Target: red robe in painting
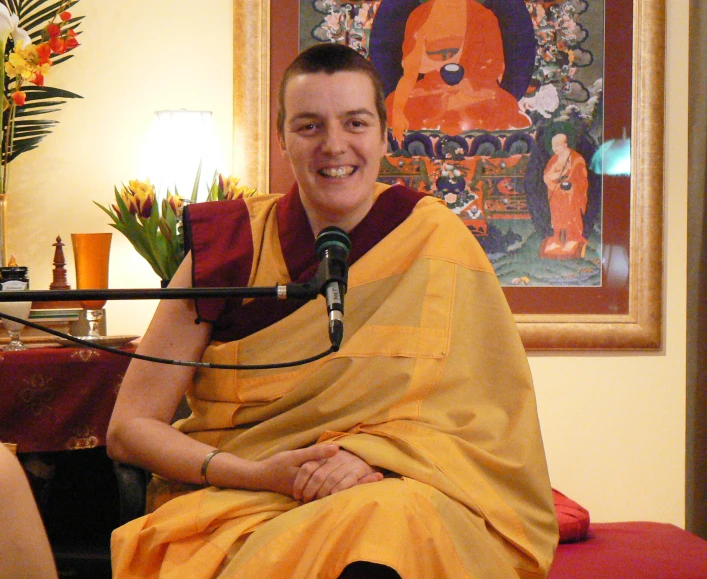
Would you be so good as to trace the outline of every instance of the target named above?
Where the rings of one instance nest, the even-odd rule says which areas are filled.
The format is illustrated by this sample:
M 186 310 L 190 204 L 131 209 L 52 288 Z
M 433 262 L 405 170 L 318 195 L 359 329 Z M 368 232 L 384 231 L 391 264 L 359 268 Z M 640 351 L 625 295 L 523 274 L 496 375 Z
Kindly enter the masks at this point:
M 417 7 L 409 16 L 406 27 L 402 62 L 404 73 L 395 90 L 387 99 L 388 114 L 394 137 L 400 139 L 404 130 L 434 129 L 453 136 L 473 129 L 500 130 L 528 128 L 531 123 L 529 118 L 521 112 L 515 98 L 499 86 L 505 66 L 502 38 L 498 20 L 493 12 L 473 0 L 431 0 Z M 444 66 L 453 68 L 462 67 L 463 77 L 454 84 L 443 78 Z
M 568 148 L 569 158 L 562 154 L 556 154 L 549 160 L 544 173 L 544 180 L 547 185 L 552 227 L 554 232 L 553 236 L 544 240 L 541 257 L 555 258 L 570 257 L 579 257 L 585 246 L 587 241 L 583 234 L 583 217 L 587 208 L 587 200 L 588 182 L 586 162 L 580 154 L 573 150 Z

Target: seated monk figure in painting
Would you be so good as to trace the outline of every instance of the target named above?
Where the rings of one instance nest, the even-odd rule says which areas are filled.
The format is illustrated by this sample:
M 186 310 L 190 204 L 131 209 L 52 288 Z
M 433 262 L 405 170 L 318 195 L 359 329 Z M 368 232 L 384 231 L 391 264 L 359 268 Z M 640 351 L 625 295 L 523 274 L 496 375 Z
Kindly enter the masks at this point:
M 543 179 L 548 189 L 548 197 L 553 235 L 545 239 L 541 246 L 540 257 L 555 259 L 568 259 L 584 256 L 587 240 L 583 234 L 583 217 L 586 212 L 588 184 L 587 167 L 584 158 L 569 146 L 567 135 L 559 132 L 552 139 L 552 149 L 554 154 L 548 162 L 544 171 Z
M 430 0 L 412 11 L 407 21 L 403 46 L 403 74 L 395 90 L 387 98 L 386 103 L 394 137 L 401 143 L 405 130 L 437 129 L 451 136 L 475 129 L 491 131 L 528 128 L 532 122 L 520 109 L 517 100 L 499 85 L 505 66 L 502 39 L 498 20 L 492 11 L 479 4 L 476 0 Z

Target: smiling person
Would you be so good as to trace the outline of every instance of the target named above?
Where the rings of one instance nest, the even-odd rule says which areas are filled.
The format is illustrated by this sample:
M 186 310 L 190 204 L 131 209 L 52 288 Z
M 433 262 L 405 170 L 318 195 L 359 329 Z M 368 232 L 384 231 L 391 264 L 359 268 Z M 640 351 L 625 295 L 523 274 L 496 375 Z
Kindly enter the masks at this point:
M 177 576 L 190 579 L 315 578 L 538 578 L 547 575 L 557 540 L 556 520 L 538 421 L 533 386 L 521 341 L 493 270 L 480 247 L 461 221 L 437 200 L 403 187 L 376 183 L 387 132 L 383 91 L 374 67 L 355 51 L 337 44 L 321 44 L 302 52 L 286 70 L 279 92 L 278 132 L 282 153 L 293 169 L 297 181 L 288 193 L 189 206 L 184 219 L 189 252 L 171 286 L 263 286 L 310 281 L 318 267 L 314 239 L 325 226 L 338 226 L 348 233 L 352 242 L 344 335 L 340 350 L 316 361 L 292 368 L 246 371 L 162 366 L 134 360 L 126 374 L 109 428 L 109 451 L 116 460 L 140 465 L 155 473 L 148 494 L 149 514 L 115 530 L 112 541 L 114 578 Z M 263 364 L 308 358 L 329 348 L 324 299 L 309 302 L 207 299 L 162 301 L 140 346 L 140 353 L 216 363 Z M 170 427 L 169 421 L 185 391 L 192 415 Z

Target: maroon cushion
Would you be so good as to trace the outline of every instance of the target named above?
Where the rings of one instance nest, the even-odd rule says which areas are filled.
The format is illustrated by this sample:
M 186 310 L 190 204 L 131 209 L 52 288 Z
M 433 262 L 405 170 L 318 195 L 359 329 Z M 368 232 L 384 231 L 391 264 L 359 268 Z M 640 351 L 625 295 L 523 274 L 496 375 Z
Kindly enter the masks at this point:
M 588 538 L 590 522 L 590 516 L 588 511 L 584 508 L 558 491 L 553 488 L 553 495 L 558 522 L 559 527 L 560 543 L 581 541 Z
M 548 579 L 707 579 L 707 541 L 670 524 L 645 522 L 591 524 L 589 541 L 559 545 Z

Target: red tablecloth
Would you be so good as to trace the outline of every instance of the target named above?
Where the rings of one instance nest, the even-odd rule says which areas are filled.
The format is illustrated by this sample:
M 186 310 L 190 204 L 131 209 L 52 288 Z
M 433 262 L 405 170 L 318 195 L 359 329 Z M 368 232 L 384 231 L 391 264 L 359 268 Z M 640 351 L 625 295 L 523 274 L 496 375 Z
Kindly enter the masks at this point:
M 120 384 L 130 361 L 128 357 L 91 349 L 69 348 L 33 348 L 15 353 L 0 351 L 0 441 L 16 443 L 18 453 L 83 449 L 105 445 L 105 435 Z

